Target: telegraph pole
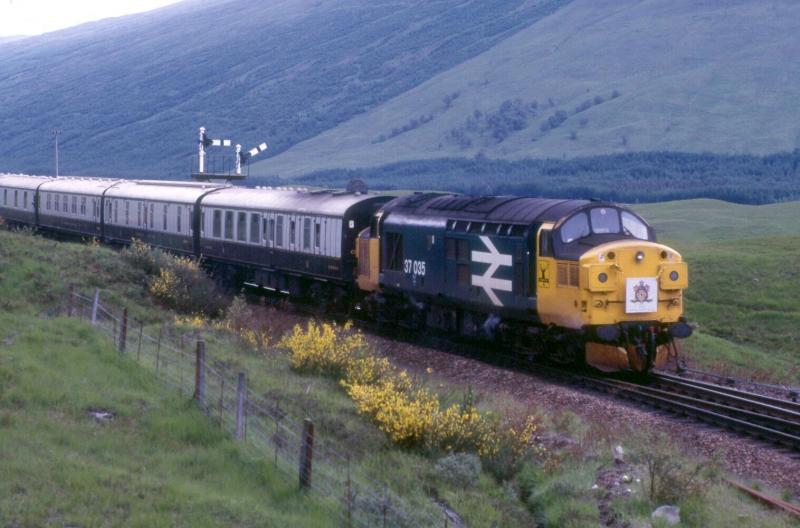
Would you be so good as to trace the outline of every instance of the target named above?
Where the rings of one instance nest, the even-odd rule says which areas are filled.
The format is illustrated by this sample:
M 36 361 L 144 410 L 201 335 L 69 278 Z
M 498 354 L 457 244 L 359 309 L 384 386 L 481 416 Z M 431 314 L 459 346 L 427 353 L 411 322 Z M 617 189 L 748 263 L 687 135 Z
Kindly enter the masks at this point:
M 59 175 L 59 160 L 58 145 L 59 137 L 63 130 L 56 128 L 51 131 L 55 141 L 55 176 L 58 177 Z

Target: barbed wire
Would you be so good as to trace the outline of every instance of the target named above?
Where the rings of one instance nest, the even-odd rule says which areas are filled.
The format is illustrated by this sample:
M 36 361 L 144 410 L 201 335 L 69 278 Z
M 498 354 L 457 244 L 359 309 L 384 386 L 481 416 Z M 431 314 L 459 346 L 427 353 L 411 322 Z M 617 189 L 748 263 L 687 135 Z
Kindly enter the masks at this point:
M 448 515 L 432 501 L 420 503 L 392 492 L 387 482 L 378 482 L 352 461 L 354 457 L 350 451 L 319 435 L 306 435 L 302 429 L 303 420 L 258 395 L 253 388 L 246 385 L 242 395 L 244 405 L 239 409 L 239 373 L 231 373 L 222 360 L 205 350 L 205 360 L 202 364 L 203 398 L 197 397 L 197 356 L 170 342 L 172 336 L 163 332 L 163 324 L 157 337 L 145 333 L 145 322 L 127 318 L 127 311 L 120 316 L 114 314 L 113 309 L 77 292 L 71 292 L 67 301 L 66 314 L 89 320 L 95 327 L 112 339 L 117 350 L 155 372 L 161 381 L 184 397 L 193 397 L 201 411 L 225 432 L 241 441 L 242 446 L 256 458 L 271 461 L 273 466 L 287 478 L 295 478 L 306 483 L 309 496 L 313 496 L 345 526 L 370 527 L 403 527 L 448 526 Z M 313 466 L 299 465 L 302 447 L 309 445 Z M 242 414 L 242 420 L 237 419 L 237 413 Z

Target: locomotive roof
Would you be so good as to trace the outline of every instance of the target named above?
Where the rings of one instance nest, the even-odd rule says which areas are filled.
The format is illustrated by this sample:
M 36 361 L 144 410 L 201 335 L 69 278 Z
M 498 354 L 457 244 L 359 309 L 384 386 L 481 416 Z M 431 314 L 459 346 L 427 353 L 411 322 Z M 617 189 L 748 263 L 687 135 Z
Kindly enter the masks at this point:
M 388 213 L 399 213 L 403 216 L 425 217 L 516 224 L 528 224 L 546 222 L 556 222 L 592 202 L 587 200 L 572 200 L 503 196 L 491 196 L 479 197 L 449 194 L 418 193 L 401 197 L 387 204 L 383 209 Z
M 280 211 L 317 214 L 331 216 L 343 216 L 349 208 L 360 203 L 387 200 L 386 196 L 375 194 L 325 190 L 304 190 L 232 187 L 209 195 L 203 199 L 203 205 L 211 207 L 247 209 L 264 209 Z

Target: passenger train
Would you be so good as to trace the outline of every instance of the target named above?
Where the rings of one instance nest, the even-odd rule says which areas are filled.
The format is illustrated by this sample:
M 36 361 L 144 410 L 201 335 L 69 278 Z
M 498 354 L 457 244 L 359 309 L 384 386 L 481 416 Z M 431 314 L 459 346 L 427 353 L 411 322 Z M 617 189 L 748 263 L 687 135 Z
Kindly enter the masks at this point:
M 306 299 L 325 307 L 336 305 L 359 309 L 377 320 L 422 331 L 429 329 L 469 337 L 494 340 L 568 361 L 582 361 L 604 370 L 646 371 L 666 363 L 674 350 L 674 339 L 688 337 L 692 332 L 683 315 L 683 290 L 688 287 L 688 268 L 678 251 L 657 243 L 654 231 L 638 214 L 623 206 L 607 202 L 499 196 L 474 197 L 439 193 L 415 193 L 402 196 L 345 190 L 312 190 L 281 188 L 248 188 L 216 183 L 35 176 L 0 174 L 0 216 L 10 223 L 126 244 L 135 239 L 178 253 L 192 255 L 233 270 L 248 284 Z

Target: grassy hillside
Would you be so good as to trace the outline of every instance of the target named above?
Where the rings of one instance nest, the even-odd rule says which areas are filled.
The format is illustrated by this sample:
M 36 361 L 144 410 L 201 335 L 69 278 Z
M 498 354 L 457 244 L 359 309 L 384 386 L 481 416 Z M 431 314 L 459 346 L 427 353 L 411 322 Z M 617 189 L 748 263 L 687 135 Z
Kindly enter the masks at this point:
M 711 200 L 693 200 L 640 206 L 636 208 L 655 226 L 661 241 L 675 247 L 690 264 L 690 288 L 687 292 L 687 313 L 690 319 L 698 323 L 699 328 L 688 344 L 688 355 L 702 364 L 737 373 L 749 372 L 756 376 L 800 383 L 800 255 L 800 206 L 797 202 L 758 206 L 737 205 Z
M 120 282 L 114 296 L 131 294 L 131 302 L 138 298 L 124 266 L 114 265 L 114 253 L 79 246 L 65 245 L 0 231 L 0 473 L 0 520 L 4 526 L 286 526 L 334 526 L 328 512 L 298 492 L 294 483 L 262 460 L 252 459 L 183 398 L 163 387 L 151 374 L 126 358 L 119 357 L 107 339 L 86 325 L 66 318 L 46 319 L 39 316 L 42 310 L 58 299 L 52 286 L 68 279 L 80 284 L 103 283 L 115 275 Z M 89 415 L 90 409 L 112 411 L 114 420 L 100 423 Z
M 373 2 L 369 0 L 281 0 L 267 4 L 238 0 L 211 3 L 191 0 L 151 12 L 92 23 L 3 45 L 0 60 L 0 166 L 4 171 L 53 172 L 51 128 L 61 128 L 61 174 L 167 177 L 187 177 L 190 169 L 189 158 L 196 150 L 197 127 L 204 124 L 215 137 L 229 137 L 247 147 L 268 140 L 271 154 L 335 126 L 490 48 L 516 31 L 553 12 L 571 0 L 524 1 L 468 0 Z
M 324 169 L 379 166 L 398 161 L 484 155 L 492 159 L 555 158 L 655 150 L 730 153 L 768 153 L 800 147 L 799 111 L 793 102 L 800 94 L 800 67 L 795 59 L 796 46 L 792 37 L 800 28 L 800 5 L 789 0 L 765 3 L 758 1 L 713 2 L 638 0 L 576 0 L 552 15 L 529 26 L 481 54 L 435 76 L 415 88 L 281 154 L 256 165 L 262 171 L 288 177 Z

